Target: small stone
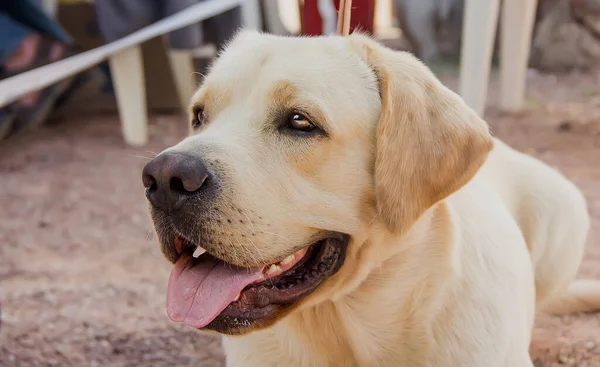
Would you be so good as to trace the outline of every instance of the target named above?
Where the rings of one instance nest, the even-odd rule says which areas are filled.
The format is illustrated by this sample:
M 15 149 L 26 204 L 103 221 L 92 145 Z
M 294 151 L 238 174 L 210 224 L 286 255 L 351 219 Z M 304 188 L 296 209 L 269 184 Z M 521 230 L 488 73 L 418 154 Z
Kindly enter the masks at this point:
M 35 346 L 35 342 L 33 340 L 29 339 L 21 339 L 21 345 L 22 345 L 27 348 L 31 348 Z
M 592 341 L 588 341 L 586 344 L 586 348 L 591 350 L 592 349 L 596 347 L 596 344 Z
M 572 130 L 573 124 L 573 122 L 568 120 L 561 122 L 558 127 L 558 131 L 562 132 L 566 132 Z

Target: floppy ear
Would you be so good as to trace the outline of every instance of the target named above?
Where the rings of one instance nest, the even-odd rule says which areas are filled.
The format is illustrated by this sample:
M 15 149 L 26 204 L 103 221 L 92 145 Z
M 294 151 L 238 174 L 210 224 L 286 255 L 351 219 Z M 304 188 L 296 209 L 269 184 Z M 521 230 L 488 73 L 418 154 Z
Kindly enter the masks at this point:
M 493 146 L 488 126 L 462 99 L 442 84 L 427 67 L 409 53 L 392 51 L 364 35 L 354 34 L 349 37 L 354 48 L 375 73 L 379 81 L 382 109 L 376 132 L 375 191 L 378 214 L 392 232 L 401 233 L 406 232 L 427 209 L 456 191 L 468 182 L 482 166 Z

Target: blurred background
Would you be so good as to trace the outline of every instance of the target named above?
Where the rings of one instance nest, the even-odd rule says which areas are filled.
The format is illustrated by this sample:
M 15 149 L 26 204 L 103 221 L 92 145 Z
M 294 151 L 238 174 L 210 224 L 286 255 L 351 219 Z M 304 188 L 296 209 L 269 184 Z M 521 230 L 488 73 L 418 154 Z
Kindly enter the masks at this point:
M 153 156 L 186 136 L 188 121 L 184 108 L 213 58 L 240 26 L 283 35 L 318 35 L 335 33 L 337 0 L 316 0 L 0 0 L 0 366 L 223 366 L 219 341 L 169 321 L 165 313 L 166 284 L 171 266 L 161 255 L 148 217 L 141 179 L 142 166 Z M 489 122 L 494 134 L 514 147 L 539 158 L 560 170 L 584 191 L 594 221 L 581 273 L 600 279 L 600 0 L 503 0 L 354 0 L 351 26 L 373 35 L 392 48 L 416 53 L 448 87 L 456 91 Z M 600 317 L 596 315 L 573 315 L 560 318 L 539 316 L 532 348 L 536 366 L 600 366 Z

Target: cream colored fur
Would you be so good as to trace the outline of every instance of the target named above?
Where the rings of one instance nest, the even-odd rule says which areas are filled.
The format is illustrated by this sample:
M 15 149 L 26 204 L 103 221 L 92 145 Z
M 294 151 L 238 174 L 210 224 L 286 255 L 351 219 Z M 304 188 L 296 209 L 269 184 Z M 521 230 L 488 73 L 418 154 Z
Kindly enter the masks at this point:
M 225 172 L 227 193 L 215 206 L 225 213 L 235 207 L 248 218 L 247 224 L 214 222 L 214 229 L 227 232 L 222 248 L 237 264 L 264 263 L 295 251 L 320 230 L 338 231 L 351 236 L 344 266 L 293 311 L 268 328 L 240 336 L 222 338 L 229 367 L 299 366 L 512 367 L 533 366 L 528 353 L 536 307 L 558 312 L 590 310 L 600 307 L 600 288 L 596 282 L 573 283 L 581 260 L 589 224 L 585 200 L 578 189 L 560 174 L 538 160 L 518 152 L 490 136 L 487 125 L 455 94 L 441 84 L 423 64 L 408 53 L 391 51 L 359 33 L 348 37 L 292 38 L 244 32 L 237 36 L 215 63 L 191 105 L 205 107 L 206 125 L 171 149 L 196 153 Z M 278 109 L 302 107 L 329 132 L 327 137 L 312 139 L 283 136 L 274 127 Z M 257 235 L 249 241 L 244 234 L 251 230 Z

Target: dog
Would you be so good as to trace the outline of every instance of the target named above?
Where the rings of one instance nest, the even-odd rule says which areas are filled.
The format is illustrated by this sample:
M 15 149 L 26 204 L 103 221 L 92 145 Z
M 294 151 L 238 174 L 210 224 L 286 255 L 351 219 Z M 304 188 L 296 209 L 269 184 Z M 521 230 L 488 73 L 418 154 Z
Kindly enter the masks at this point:
M 156 233 L 164 256 L 174 264 L 167 292 L 167 313 L 170 319 L 209 333 L 222 335 L 227 366 L 385 366 L 518 367 L 533 366 L 528 352 L 536 309 L 559 313 L 596 310 L 600 305 L 600 287 L 595 280 L 574 280 L 582 258 L 590 221 L 584 197 L 572 182 L 539 160 L 516 151 L 490 135 L 488 125 L 456 95 L 435 78 L 428 68 L 409 53 L 392 51 L 364 34 L 299 38 L 240 31 L 217 58 L 191 103 L 190 136 L 159 154 L 143 168 L 143 180 Z

